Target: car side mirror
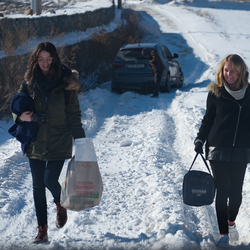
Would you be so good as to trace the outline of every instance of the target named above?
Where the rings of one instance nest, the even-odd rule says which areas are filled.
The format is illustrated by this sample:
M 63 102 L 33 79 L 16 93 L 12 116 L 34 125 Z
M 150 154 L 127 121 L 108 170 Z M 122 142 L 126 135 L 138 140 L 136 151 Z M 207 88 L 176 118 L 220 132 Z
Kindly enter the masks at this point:
M 178 58 L 180 56 L 176 53 L 174 53 L 173 56 L 173 58 Z

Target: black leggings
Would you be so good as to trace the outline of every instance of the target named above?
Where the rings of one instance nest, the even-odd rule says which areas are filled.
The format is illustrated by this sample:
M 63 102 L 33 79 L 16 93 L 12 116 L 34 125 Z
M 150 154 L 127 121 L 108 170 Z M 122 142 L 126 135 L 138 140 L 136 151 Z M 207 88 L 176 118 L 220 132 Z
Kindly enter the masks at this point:
M 215 204 L 218 223 L 220 234 L 228 234 L 228 220 L 233 222 L 236 218 L 242 201 L 242 190 L 247 163 L 243 162 L 231 162 L 213 161 L 209 161 L 215 178 L 215 184 L 217 189 L 216 198 L 216 202 Z
M 47 222 L 47 207 L 45 187 L 49 189 L 54 199 L 54 202 L 60 202 L 61 187 L 58 181 L 64 162 L 64 160 L 54 161 L 44 161 L 29 159 L 31 171 L 33 182 L 33 194 L 38 224 L 40 226 L 44 226 Z

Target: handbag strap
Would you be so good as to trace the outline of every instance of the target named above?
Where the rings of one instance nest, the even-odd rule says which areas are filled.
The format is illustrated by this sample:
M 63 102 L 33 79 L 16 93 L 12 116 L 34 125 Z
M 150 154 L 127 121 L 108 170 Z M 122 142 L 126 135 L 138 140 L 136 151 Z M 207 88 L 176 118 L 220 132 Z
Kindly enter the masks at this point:
M 199 153 L 198 152 L 195 156 L 193 161 L 189 170 L 190 171 L 193 166 L 195 161 L 196 161 L 198 155 L 200 155 L 202 157 L 203 161 L 205 164 L 211 176 L 211 172 L 207 163 L 203 155 Z

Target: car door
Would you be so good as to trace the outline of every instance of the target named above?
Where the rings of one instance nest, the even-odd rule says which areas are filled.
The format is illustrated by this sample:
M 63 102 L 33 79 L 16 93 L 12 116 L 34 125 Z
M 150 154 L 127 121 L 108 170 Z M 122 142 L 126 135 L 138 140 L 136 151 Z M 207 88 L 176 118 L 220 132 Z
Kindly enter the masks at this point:
M 174 80 L 178 79 L 179 73 L 179 65 L 178 61 L 174 59 L 171 53 L 168 48 L 165 45 L 163 46 L 167 57 L 168 65 L 169 65 L 170 77 L 171 81 L 176 81 Z

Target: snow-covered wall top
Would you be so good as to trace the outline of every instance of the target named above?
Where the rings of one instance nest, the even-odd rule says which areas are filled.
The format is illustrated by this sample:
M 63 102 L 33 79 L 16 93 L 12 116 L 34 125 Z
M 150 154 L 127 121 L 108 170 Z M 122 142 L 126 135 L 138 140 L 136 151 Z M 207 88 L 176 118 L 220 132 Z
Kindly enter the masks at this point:
M 63 33 L 67 33 L 75 31 L 85 31 L 89 28 L 93 28 L 95 27 L 109 24 L 115 17 L 115 6 L 110 6 L 112 7 L 96 9 L 92 11 L 88 11 L 84 13 L 78 13 L 70 15 L 58 15 L 47 17 L 49 16 L 42 16 L 35 18 L 29 18 L 25 17 L 19 18 L 6 18 L 0 19 L 0 34 L 4 34 L 6 30 L 10 30 L 14 31 L 17 27 L 19 28 L 26 27 L 30 32 L 30 37 L 37 37 L 37 38 L 46 36 L 54 32 L 58 34 Z

